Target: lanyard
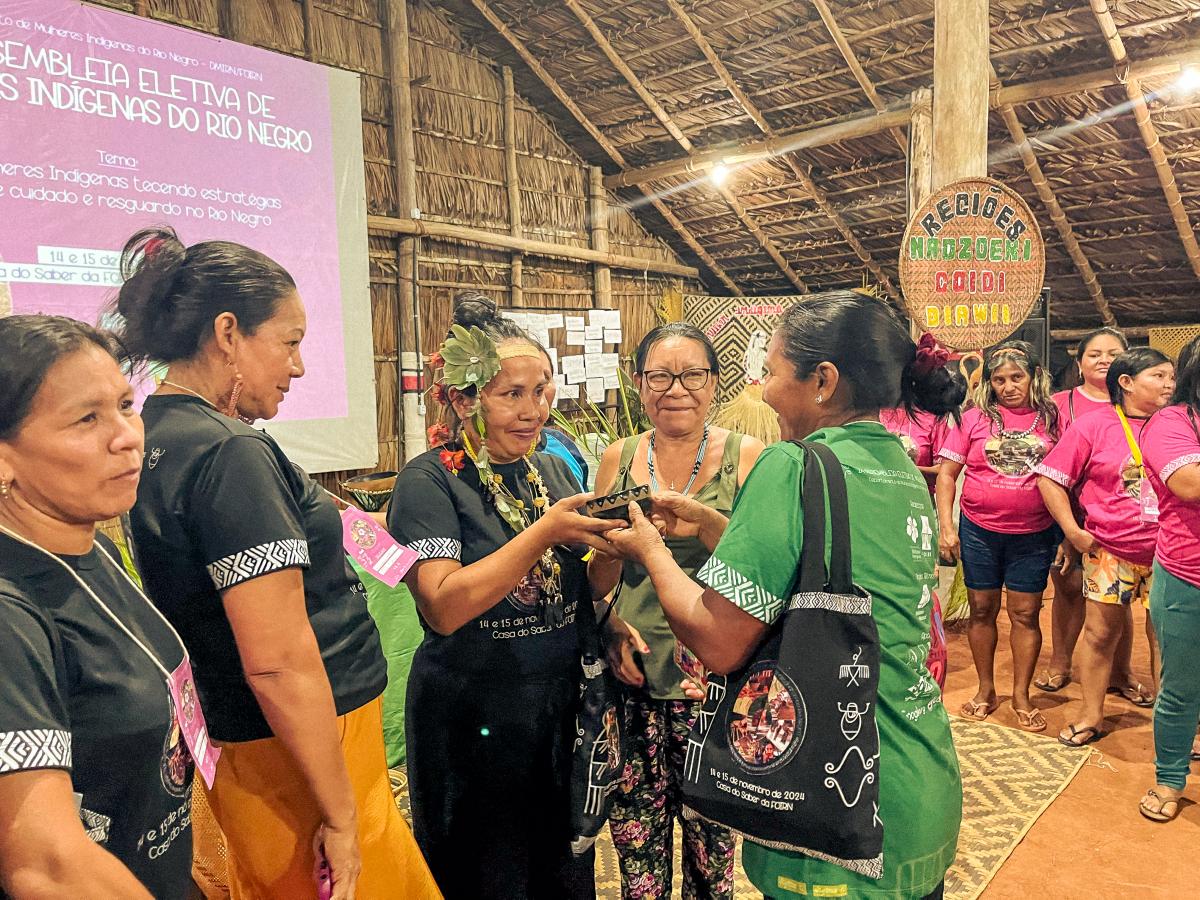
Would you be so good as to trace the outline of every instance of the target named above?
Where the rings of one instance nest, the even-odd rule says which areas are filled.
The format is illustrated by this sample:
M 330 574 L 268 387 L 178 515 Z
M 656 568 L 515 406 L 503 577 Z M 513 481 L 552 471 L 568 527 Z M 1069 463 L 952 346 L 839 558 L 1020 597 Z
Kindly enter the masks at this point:
M 1134 462 L 1138 467 L 1139 473 L 1143 473 L 1143 459 L 1141 451 L 1133 434 L 1127 418 L 1120 404 L 1116 404 L 1115 409 L 1122 426 Z
M 0 531 L 20 543 L 39 551 L 56 562 L 70 574 L 101 609 L 138 647 L 152 662 L 169 683 L 172 674 L 158 658 L 125 624 L 74 569 L 54 553 L 0 525 Z M 188 659 L 186 647 L 175 629 L 132 579 L 121 565 L 116 563 L 102 545 L 94 544 L 113 567 L 117 569 L 135 591 L 164 623 L 178 642 L 184 658 Z

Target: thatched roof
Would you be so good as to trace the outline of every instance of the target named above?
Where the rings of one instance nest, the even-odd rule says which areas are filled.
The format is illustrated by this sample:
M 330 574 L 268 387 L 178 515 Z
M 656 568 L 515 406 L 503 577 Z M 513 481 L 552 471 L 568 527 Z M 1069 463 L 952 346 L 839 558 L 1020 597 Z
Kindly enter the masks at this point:
M 554 119 L 557 129 L 578 151 L 609 173 L 679 158 L 714 146 L 807 128 L 880 109 L 907 109 L 911 92 L 930 85 L 933 60 L 933 0 L 440 0 L 463 35 L 480 54 L 514 68 L 519 92 Z M 1174 75 L 1140 79 L 1168 166 L 1156 169 L 1122 86 L 1093 87 L 1014 105 L 1018 123 L 1079 247 L 1074 259 L 1033 183 L 1002 116 L 994 108 L 990 128 L 990 174 L 1016 186 L 1036 211 L 1048 246 L 1047 284 L 1053 289 L 1056 325 L 1086 325 L 1099 319 L 1096 303 L 1105 300 L 1122 326 L 1194 320 L 1200 310 L 1200 259 L 1189 262 L 1181 234 L 1200 221 L 1200 99 L 1173 92 Z M 797 276 L 809 290 L 856 285 L 883 275 L 895 285 L 899 241 L 906 217 L 904 125 L 874 134 L 738 168 L 724 198 L 708 179 L 664 178 L 649 184 L 679 221 L 668 225 L 634 188 L 620 194 L 649 226 L 702 271 L 714 292 L 725 292 L 718 269 L 748 294 L 793 293 Z M 1078 74 L 1112 72 L 1114 57 L 1089 0 L 991 0 L 991 56 L 999 83 L 1007 87 Z M 1136 75 L 1140 63 L 1200 45 L 1200 0 L 1110 0 L 1108 7 Z M 1173 220 L 1163 182 L 1172 175 L 1182 198 L 1181 216 Z M 680 224 L 707 253 L 698 259 L 681 236 Z M 1096 287 L 1089 292 L 1079 257 L 1094 271 Z M 585 121 L 568 111 L 554 87 L 573 101 Z M 844 49 L 862 69 L 856 78 Z

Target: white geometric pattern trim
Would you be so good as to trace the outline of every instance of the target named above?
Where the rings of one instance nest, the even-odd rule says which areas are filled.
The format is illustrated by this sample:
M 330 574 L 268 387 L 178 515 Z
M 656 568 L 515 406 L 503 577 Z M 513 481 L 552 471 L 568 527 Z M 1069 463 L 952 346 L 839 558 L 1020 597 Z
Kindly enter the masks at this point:
M 111 817 L 80 807 L 79 816 L 88 838 L 97 844 L 104 844 L 108 841 L 111 825 Z
M 742 610 L 767 624 L 773 623 L 784 601 L 758 585 L 714 556 L 698 571 L 696 578 L 734 604 Z
M 965 457 L 953 451 L 943 448 L 938 451 L 938 456 L 943 457 L 962 464 L 966 463 Z
M 1034 473 L 1046 477 L 1054 481 L 1064 488 L 1070 488 L 1072 484 L 1072 479 L 1065 473 L 1041 463 L 1034 468 Z
M 70 768 L 72 764 L 72 737 L 70 732 L 53 729 L 34 729 L 0 733 L 0 774 L 43 768 Z
M 306 567 L 310 565 L 308 542 L 298 539 L 286 539 L 262 544 L 230 555 L 207 566 L 207 570 L 217 590 L 223 590 L 263 575 L 293 567 Z
M 1189 454 L 1176 459 L 1164 466 L 1159 479 L 1165 483 L 1176 471 L 1184 466 L 1195 463 L 1200 463 L 1200 453 L 1196 454 Z
M 444 537 L 442 538 L 423 538 L 410 542 L 407 546 L 419 555 L 421 560 L 444 558 L 444 559 L 461 560 L 461 541 L 452 538 Z
M 808 609 L 823 609 L 851 615 L 871 615 L 872 609 L 872 600 L 870 595 L 862 596 L 835 595 L 827 592 L 803 592 L 793 595 L 789 604 L 789 610 Z

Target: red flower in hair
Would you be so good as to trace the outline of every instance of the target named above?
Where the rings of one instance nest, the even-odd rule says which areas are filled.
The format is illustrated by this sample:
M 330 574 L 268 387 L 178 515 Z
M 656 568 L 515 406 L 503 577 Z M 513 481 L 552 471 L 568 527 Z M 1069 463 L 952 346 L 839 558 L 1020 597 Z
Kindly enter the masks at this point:
M 449 428 L 445 423 L 439 423 L 432 426 L 427 429 L 427 442 L 430 448 L 435 448 L 449 442 L 451 435 Z
M 434 401 L 441 405 L 446 405 L 448 401 L 448 395 L 446 387 L 443 382 L 435 382 L 431 390 L 431 396 Z
M 465 452 L 462 450 L 455 451 L 449 450 L 442 450 L 439 455 L 441 462 L 452 474 L 457 475 L 464 467 Z
M 444 360 L 440 352 L 436 351 L 429 357 L 428 363 L 431 369 L 436 369 L 444 367 Z
M 148 240 L 144 246 L 144 256 L 148 258 L 156 254 L 159 249 L 164 243 L 164 239 L 159 237 L 155 237 Z
M 914 374 L 924 376 L 945 365 L 950 356 L 949 350 L 941 346 L 931 333 L 927 332 L 922 335 L 917 346 L 916 357 L 913 366 Z

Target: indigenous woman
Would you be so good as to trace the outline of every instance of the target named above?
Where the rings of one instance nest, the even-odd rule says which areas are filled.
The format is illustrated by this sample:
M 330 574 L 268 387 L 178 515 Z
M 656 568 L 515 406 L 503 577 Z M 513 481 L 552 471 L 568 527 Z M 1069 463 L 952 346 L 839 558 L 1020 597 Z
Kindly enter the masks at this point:
M 1013 707 L 1021 729 L 1042 732 L 1047 723 L 1029 699 L 1029 688 L 1041 645 L 1039 613 L 1049 571 L 1060 536 L 1038 490 L 1035 469 L 1058 437 L 1058 411 L 1050 397 L 1049 378 L 1026 341 L 1011 341 L 1000 345 L 986 357 L 973 408 L 965 413 L 961 424 L 949 433 L 940 452 L 944 460 L 938 473 L 936 495 L 940 525 L 939 550 L 944 557 L 961 558 L 970 604 L 968 635 L 979 683 L 977 694 L 962 707 L 962 715 L 983 720 L 999 705 L 994 682 L 994 658 L 997 639 L 996 621 L 1001 603 L 1001 590 L 1006 589 L 1013 658 Z M 957 477 L 966 467 L 959 530 L 955 532 L 951 518 Z
M 646 572 L 640 565 L 598 555 L 592 564 L 593 581 L 601 592 L 620 578 L 619 610 L 629 629 L 610 629 L 608 654 L 615 673 L 632 688 L 626 706 L 630 726 L 625 775 L 610 813 L 610 827 L 620 863 L 625 896 L 670 897 L 674 819 L 682 828 L 683 897 L 730 898 L 733 891 L 735 839 L 727 829 L 704 821 L 683 819 L 680 788 L 686 743 L 700 705 L 688 699 L 680 682 L 686 676 L 676 660 L 691 652 L 677 645 Z M 690 536 L 670 538 L 666 543 L 678 565 L 693 575 L 710 556 L 732 508 L 734 495 L 764 447 L 758 440 L 707 424 L 720 372 L 716 352 L 705 334 L 690 324 L 672 323 L 652 329 L 642 340 L 635 355 L 636 380 L 642 405 L 654 428 L 611 445 L 601 459 L 596 486 L 602 494 L 648 484 L 661 506 L 691 520 Z
M 810 895 L 899 898 L 941 897 L 943 876 L 954 857 L 961 813 L 961 785 L 946 713 L 924 664 L 929 646 L 929 593 L 934 583 L 933 509 L 925 482 L 897 439 L 879 423 L 879 411 L 905 402 L 937 415 L 949 412 L 947 375 L 941 366 L 919 367 L 906 327 L 882 304 L 853 292 L 814 294 L 787 310 L 769 345 L 764 400 L 778 412 L 783 438 L 825 443 L 843 464 L 848 493 L 854 582 L 870 595 L 882 654 L 877 703 L 881 779 L 878 816 L 884 823 L 882 878 L 877 881 L 824 860 L 745 842 L 743 865 L 751 881 L 769 897 L 786 897 L 784 885 L 803 884 Z M 713 555 L 693 580 L 678 564 L 652 524 L 631 505 L 632 528 L 611 533 L 616 548 L 646 569 L 672 630 L 709 670 L 727 674 L 746 663 L 787 606 L 803 543 L 801 497 L 805 452 L 786 441 L 766 448 L 738 495 L 732 515 Z
M 101 900 L 180 900 L 189 894 L 192 847 L 190 816 L 192 765 L 168 682 L 170 673 L 186 672 L 188 657 L 177 634 L 126 576 L 116 547 L 96 533 L 96 523 L 127 512 L 135 501 L 143 450 L 143 433 L 131 389 L 106 338 L 90 327 L 65 318 L 26 315 L 0 318 L 0 660 L 0 895 L 7 897 L 86 897 Z
M 223 745 L 221 759 L 207 800 L 227 842 L 229 889 L 235 899 L 312 896 L 318 855 L 330 864 L 333 898 L 436 897 L 436 890 L 390 794 L 382 733 L 381 697 L 387 673 L 376 626 L 366 610 L 365 592 L 342 550 L 342 524 L 336 508 L 315 482 L 293 465 L 273 439 L 245 423 L 274 417 L 289 388 L 305 371 L 299 349 L 306 330 L 305 310 L 293 279 L 276 262 L 243 245 L 209 240 L 186 248 L 170 229 L 150 229 L 136 234 L 124 247 L 118 309 L 126 322 L 121 341 L 136 361 L 154 360 L 169 367 L 159 388 L 144 404 L 148 448 L 137 505 L 131 517 L 135 547 L 149 594 L 195 652 L 197 683 L 212 736 Z
M 1141 442 L 1150 482 L 1159 501 L 1159 524 L 1150 601 L 1150 614 L 1161 652 L 1161 684 L 1154 711 L 1156 783 L 1139 802 L 1142 815 L 1159 822 L 1175 818 L 1190 765 L 1189 757 L 1200 711 L 1200 657 L 1195 650 L 1200 644 L 1200 337 L 1191 341 L 1179 355 L 1173 404 L 1155 415 L 1142 430 Z
M 1079 555 L 1067 540 L 1063 542 L 1061 554 L 1051 569 L 1054 598 L 1052 606 L 1052 653 L 1048 667 L 1034 680 L 1035 687 L 1047 692 L 1056 692 L 1070 683 L 1074 650 L 1084 622 L 1085 605 Z M 1079 342 L 1074 354 L 1080 385 L 1053 394 L 1052 398 L 1058 408 L 1060 431 L 1064 433 L 1079 419 L 1091 412 L 1105 410 L 1111 406 L 1106 379 L 1111 362 L 1129 347 L 1124 335 L 1114 328 L 1102 327 L 1086 334 Z M 1140 706 L 1153 702 L 1130 675 L 1129 670 L 1132 642 L 1130 633 L 1124 633 L 1117 649 L 1115 671 L 1124 696 Z
M 387 521 L 391 534 L 421 555 L 406 577 L 426 632 L 412 663 L 406 703 L 407 750 L 415 833 L 441 889 L 450 900 L 497 898 L 560 900 L 594 897 L 593 852 L 573 856 L 570 844 L 569 774 L 580 673 L 579 616 L 592 616 L 592 594 L 583 557 L 588 546 L 605 546 L 596 535 L 614 527 L 614 522 L 580 515 L 585 500 L 563 459 L 533 451 L 548 413 L 545 393 L 552 377 L 546 356 L 514 322 L 497 316 L 492 304 L 469 298 L 456 307 L 454 324 L 434 364 L 441 369 L 436 389 L 448 427 L 447 443 L 410 461 L 397 479 Z
M 1086 600 L 1090 601 L 1085 627 L 1085 645 L 1081 659 L 1084 702 L 1080 716 L 1059 735 L 1059 741 L 1076 747 L 1102 737 L 1104 699 L 1119 638 L 1128 627 L 1133 601 L 1148 602 L 1153 558 L 1158 527 L 1157 500 L 1146 480 L 1139 441 L 1148 418 L 1169 402 L 1174 385 L 1172 362 L 1162 352 L 1149 348 L 1136 348 L 1118 356 L 1107 370 L 1113 406 L 1092 413 L 1071 427 L 1038 467 L 1039 485 L 1045 504 L 1082 560 Z M 1083 525 L 1077 524 L 1070 491 L 1074 494 L 1085 516 Z

